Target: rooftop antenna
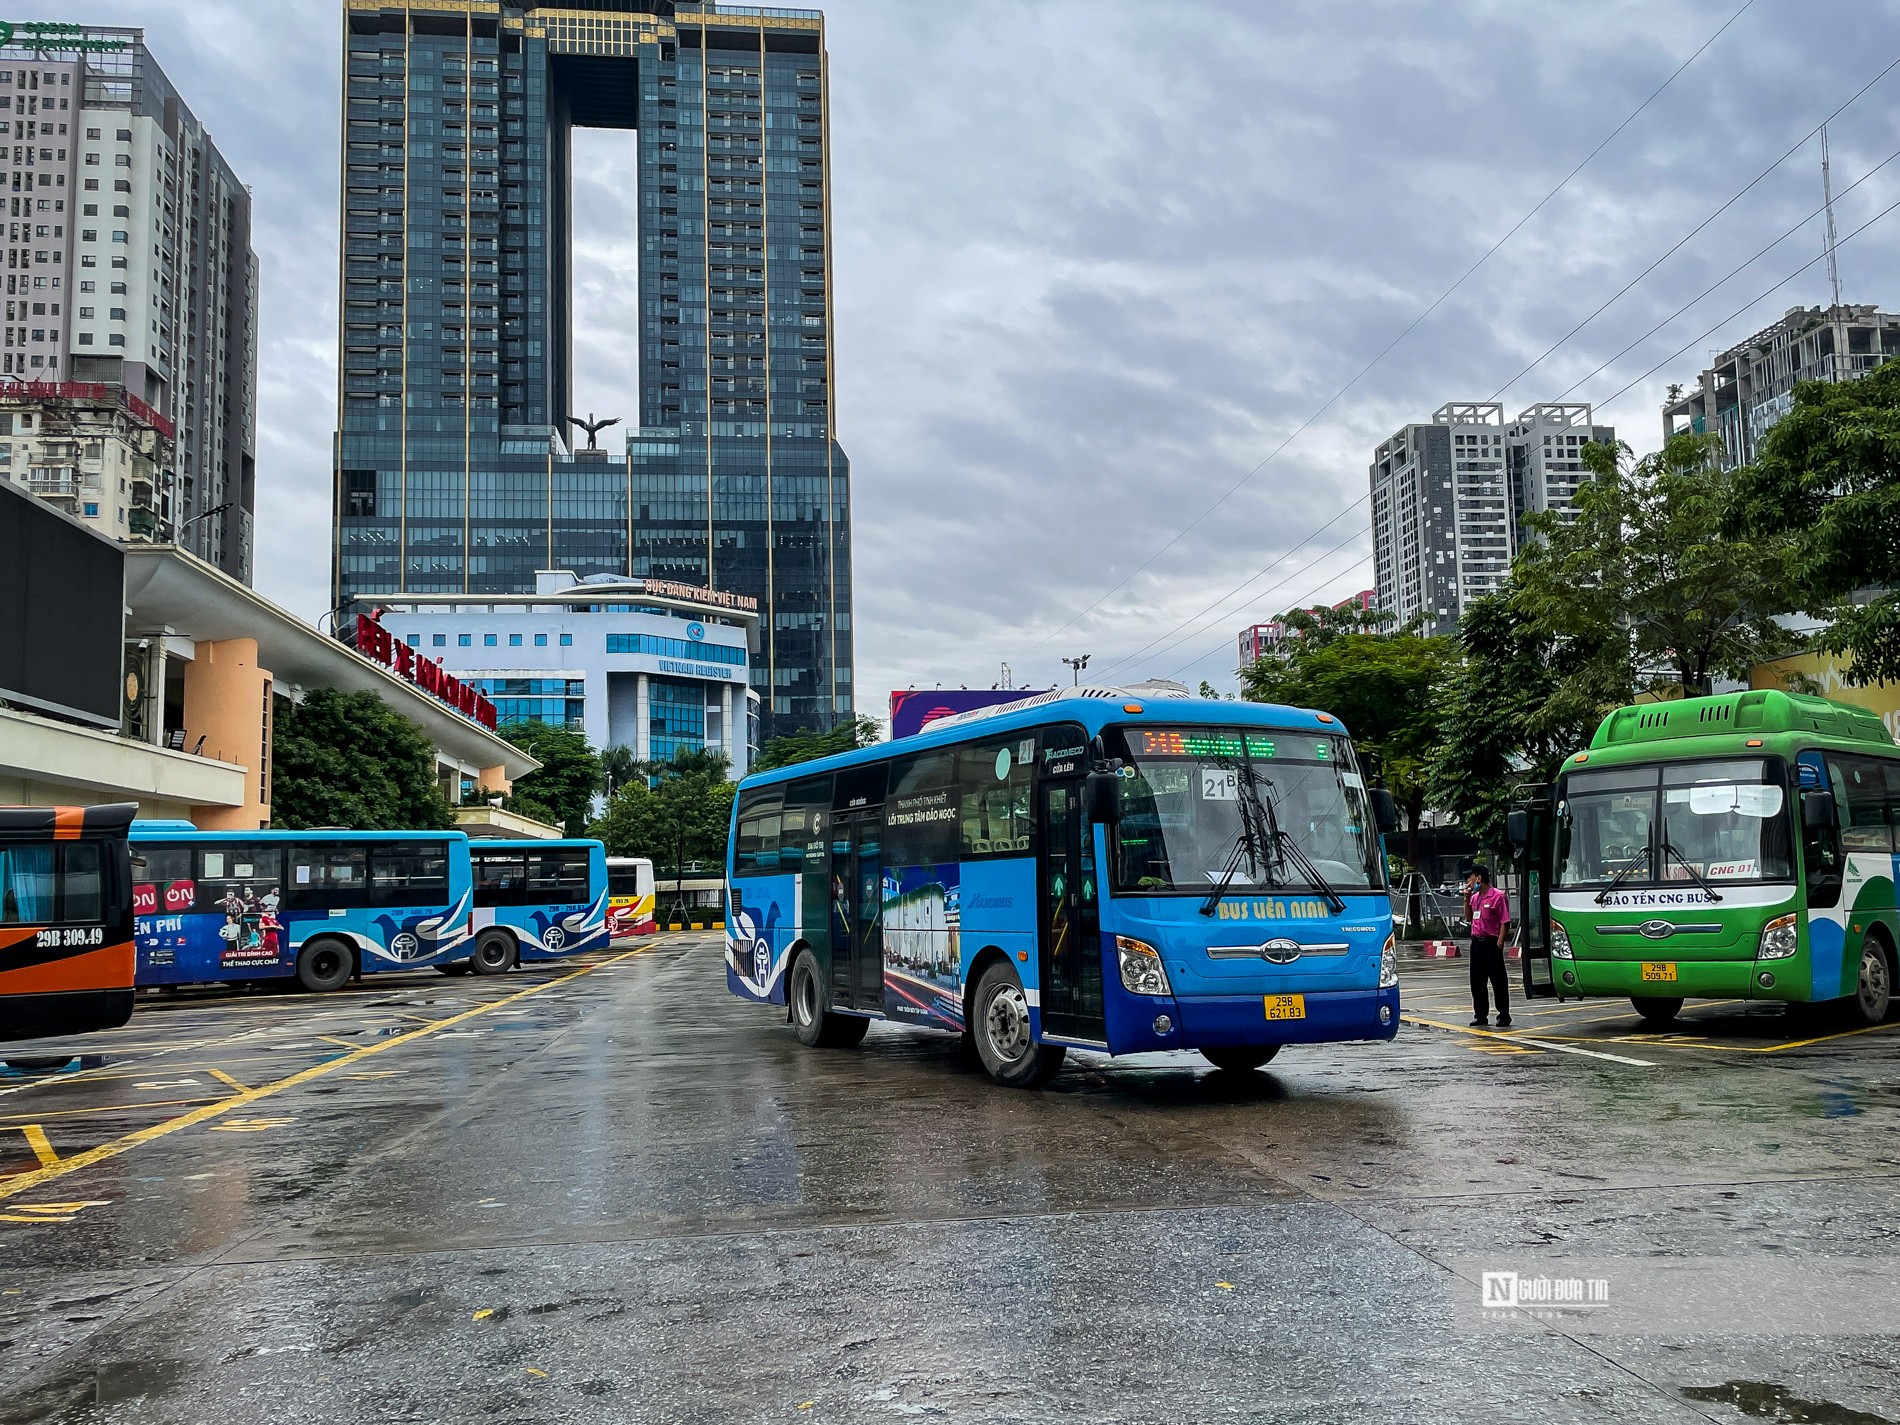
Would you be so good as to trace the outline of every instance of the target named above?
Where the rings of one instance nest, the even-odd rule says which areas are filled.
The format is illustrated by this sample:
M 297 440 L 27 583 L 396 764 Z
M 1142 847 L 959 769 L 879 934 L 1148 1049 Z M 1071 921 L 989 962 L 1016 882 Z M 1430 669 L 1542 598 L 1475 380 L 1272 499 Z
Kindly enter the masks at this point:
M 1000 687 L 1005 690 L 1013 690 L 1012 671 L 1008 662 L 1002 662 L 1000 670 Z
M 1828 275 L 1830 280 L 1833 306 L 1838 308 L 1841 304 L 1841 292 L 1837 258 L 1838 239 L 1832 198 L 1830 160 L 1827 126 L 1823 125 L 1820 132 L 1824 203 L 1826 215 L 1826 243 L 1825 247 Z

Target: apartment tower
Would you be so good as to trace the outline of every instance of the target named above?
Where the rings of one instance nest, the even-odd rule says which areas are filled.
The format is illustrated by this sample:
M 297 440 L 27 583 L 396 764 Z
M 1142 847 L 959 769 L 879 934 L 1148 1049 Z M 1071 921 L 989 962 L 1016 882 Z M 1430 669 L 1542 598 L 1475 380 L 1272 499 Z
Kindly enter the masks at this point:
M 826 66 L 823 21 L 818 11 L 674 4 L 667 0 L 346 0 L 341 377 L 333 586 L 339 606 L 401 594 L 532 594 L 539 570 L 657 579 L 758 599 L 762 618 L 751 673 L 770 733 L 828 726 L 852 713 L 848 462 L 834 435 Z M 597 413 L 626 424 L 582 435 L 572 403 L 571 136 L 576 127 L 632 131 L 638 150 L 639 366 L 625 373 L 626 409 Z

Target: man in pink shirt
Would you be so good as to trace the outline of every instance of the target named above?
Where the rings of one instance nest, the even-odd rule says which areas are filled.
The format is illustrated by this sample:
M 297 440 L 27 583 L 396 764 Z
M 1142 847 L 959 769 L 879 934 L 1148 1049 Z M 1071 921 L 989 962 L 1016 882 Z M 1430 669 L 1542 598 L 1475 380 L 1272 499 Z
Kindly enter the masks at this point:
M 1466 877 L 1466 891 L 1471 930 L 1470 979 L 1474 1008 L 1473 1028 L 1488 1025 L 1489 1011 L 1486 983 L 1495 994 L 1498 1012 L 1497 1027 L 1511 1027 L 1506 968 L 1502 945 L 1502 938 L 1509 919 L 1509 901 L 1505 893 L 1493 884 L 1491 869 L 1481 864 L 1473 867 Z

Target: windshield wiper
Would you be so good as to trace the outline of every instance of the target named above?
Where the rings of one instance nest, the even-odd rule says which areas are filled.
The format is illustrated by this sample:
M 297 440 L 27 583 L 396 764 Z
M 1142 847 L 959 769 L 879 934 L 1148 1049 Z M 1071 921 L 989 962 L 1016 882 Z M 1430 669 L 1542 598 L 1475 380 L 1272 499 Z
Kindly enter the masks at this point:
M 1685 857 L 1683 853 L 1672 845 L 1669 837 L 1667 821 L 1665 817 L 1661 824 L 1661 849 L 1665 858 L 1672 857 L 1683 868 L 1705 893 L 1712 902 L 1720 902 L 1723 898 L 1697 868 Z
M 1270 869 L 1263 864 L 1263 853 L 1257 829 L 1245 801 L 1239 807 L 1240 823 L 1220 878 L 1200 906 L 1202 916 L 1213 916 L 1238 872 L 1243 855 L 1253 875 L 1270 876 Z
M 1346 908 L 1344 900 L 1331 886 L 1296 841 L 1280 827 L 1271 784 L 1264 778 L 1257 778 L 1249 766 L 1243 767 L 1241 781 L 1256 812 L 1266 824 L 1270 844 L 1284 861 L 1290 861 L 1317 891 L 1326 899 L 1334 914 L 1342 914 Z
M 1630 860 L 1595 897 L 1597 904 L 1604 904 L 1613 891 L 1638 868 L 1647 864 L 1651 858 L 1647 845 L 1641 856 Z

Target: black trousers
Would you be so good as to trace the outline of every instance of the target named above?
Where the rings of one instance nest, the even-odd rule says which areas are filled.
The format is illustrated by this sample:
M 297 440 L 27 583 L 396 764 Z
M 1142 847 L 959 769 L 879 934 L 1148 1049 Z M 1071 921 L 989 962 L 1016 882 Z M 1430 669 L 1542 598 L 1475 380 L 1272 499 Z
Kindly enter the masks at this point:
M 1480 936 L 1472 938 L 1470 950 L 1470 980 L 1475 1018 L 1484 1019 L 1490 1014 L 1486 986 L 1495 994 L 1499 1021 L 1510 1018 L 1506 963 L 1500 939 L 1494 936 Z

